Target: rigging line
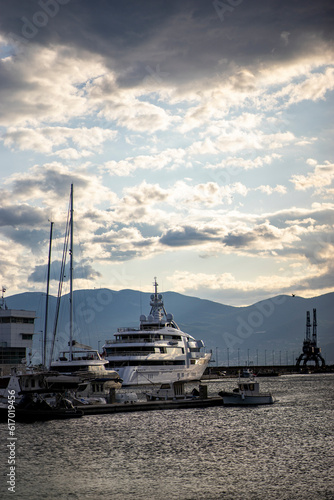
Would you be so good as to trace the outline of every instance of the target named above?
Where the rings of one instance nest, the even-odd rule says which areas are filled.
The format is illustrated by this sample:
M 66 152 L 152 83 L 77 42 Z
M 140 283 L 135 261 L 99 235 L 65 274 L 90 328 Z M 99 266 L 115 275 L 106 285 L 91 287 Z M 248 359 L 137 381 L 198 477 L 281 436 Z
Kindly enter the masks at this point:
M 57 331 L 59 315 L 63 284 L 65 275 L 66 256 L 68 251 L 70 232 L 70 220 L 71 214 L 69 208 L 68 212 L 65 233 L 63 252 L 58 289 L 56 308 L 55 315 L 55 319 L 53 331 L 49 364 L 51 364 L 53 357 L 55 342 Z
M 47 337 L 48 319 L 48 315 L 49 293 L 50 276 L 51 260 L 51 254 L 52 240 L 53 228 L 54 222 L 50 221 L 50 226 L 49 249 L 48 259 L 47 278 L 47 287 L 46 291 L 45 312 L 45 324 L 44 328 L 43 349 L 42 364 L 45 369 L 46 366 L 46 351 Z
M 139 298 L 140 306 L 140 315 L 144 314 L 142 312 L 142 295 L 141 286 L 141 282 L 140 284 Z

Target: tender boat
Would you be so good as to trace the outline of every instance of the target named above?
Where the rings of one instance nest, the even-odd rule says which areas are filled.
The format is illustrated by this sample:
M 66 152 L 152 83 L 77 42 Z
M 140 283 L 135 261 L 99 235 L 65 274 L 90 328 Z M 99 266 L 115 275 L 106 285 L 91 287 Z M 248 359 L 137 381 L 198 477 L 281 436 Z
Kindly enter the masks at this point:
M 146 397 L 147 401 L 172 400 L 187 399 L 191 399 L 199 397 L 200 393 L 195 387 L 189 395 L 184 392 L 184 382 L 175 382 L 173 383 L 167 383 L 161 384 L 161 386 L 157 389 L 144 393 Z
M 274 404 L 274 399 L 271 393 L 260 393 L 259 384 L 254 378 L 248 381 L 239 381 L 238 387 L 231 392 L 226 391 L 222 391 L 218 393 L 223 399 L 224 406 L 225 405 L 233 406 L 252 405 Z
M 154 286 L 154 294 L 152 294 L 150 304 L 151 308 L 149 316 L 141 315 L 139 328 L 119 328 L 114 336 L 114 340 L 107 340 L 103 347 L 106 361 L 108 360 L 110 369 L 116 370 L 123 381 L 123 386 L 136 385 L 171 383 L 177 381 L 187 382 L 196 380 L 200 380 L 211 358 L 211 353 L 204 353 L 204 344 L 202 340 L 196 340 L 190 335 L 181 331 L 175 322 L 172 314 L 167 314 L 164 306 L 162 294 L 158 294 L 158 284 L 155 277 Z
M 250 378 L 254 376 L 254 375 L 249 368 L 244 368 L 240 376 L 243 378 Z

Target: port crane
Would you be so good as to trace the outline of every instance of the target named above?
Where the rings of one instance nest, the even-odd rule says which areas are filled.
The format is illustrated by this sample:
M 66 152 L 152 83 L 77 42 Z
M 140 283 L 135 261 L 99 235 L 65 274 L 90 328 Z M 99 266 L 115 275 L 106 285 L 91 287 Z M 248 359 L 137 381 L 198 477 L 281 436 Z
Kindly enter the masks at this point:
M 321 349 L 317 345 L 317 320 L 316 309 L 313 309 L 313 323 L 312 338 L 311 335 L 311 328 L 310 311 L 307 311 L 306 320 L 306 334 L 305 339 L 303 343 L 303 351 L 298 358 L 296 363 L 296 367 L 299 367 L 302 363 L 305 368 L 309 361 L 314 361 L 316 368 L 325 368 L 325 361 L 321 354 Z

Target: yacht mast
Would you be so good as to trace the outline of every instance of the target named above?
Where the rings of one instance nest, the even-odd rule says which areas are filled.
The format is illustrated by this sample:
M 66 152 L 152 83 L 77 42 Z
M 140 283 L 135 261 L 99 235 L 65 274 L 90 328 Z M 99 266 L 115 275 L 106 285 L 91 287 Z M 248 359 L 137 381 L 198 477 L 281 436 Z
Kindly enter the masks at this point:
M 73 184 L 71 184 L 70 205 L 70 246 L 69 250 L 70 258 L 70 334 L 69 338 L 70 348 L 70 359 L 72 362 L 72 354 L 73 332 Z
M 42 363 L 43 367 L 46 367 L 46 350 L 47 336 L 48 314 L 49 292 L 50 275 L 51 255 L 52 238 L 53 228 L 53 224 L 54 224 L 51 220 L 50 225 L 50 235 L 49 244 L 48 265 L 47 280 L 46 301 L 45 320 L 44 333 L 43 344 Z

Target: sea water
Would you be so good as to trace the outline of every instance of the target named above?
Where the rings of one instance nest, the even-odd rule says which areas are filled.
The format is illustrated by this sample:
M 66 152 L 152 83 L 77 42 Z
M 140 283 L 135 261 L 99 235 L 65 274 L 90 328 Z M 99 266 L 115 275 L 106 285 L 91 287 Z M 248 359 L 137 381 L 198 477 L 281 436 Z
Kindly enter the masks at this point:
M 15 493 L 8 490 L 8 424 L 0 424 L 1 440 L 1 472 L 0 497 L 24 500 L 106 499 L 185 500 L 330 500 L 334 499 L 333 470 L 334 447 L 333 442 L 334 374 L 318 375 L 294 375 L 259 379 L 261 390 L 271 390 L 278 400 L 275 404 L 255 407 L 219 407 L 87 416 L 72 420 L 16 424 Z M 213 395 L 223 389 L 228 390 L 236 386 L 236 379 L 207 382 L 209 394 Z

